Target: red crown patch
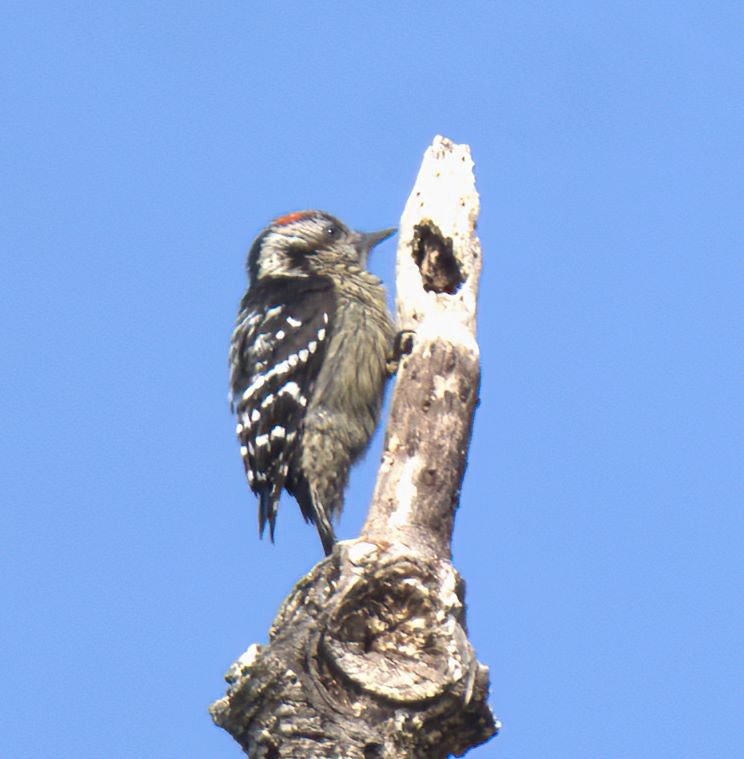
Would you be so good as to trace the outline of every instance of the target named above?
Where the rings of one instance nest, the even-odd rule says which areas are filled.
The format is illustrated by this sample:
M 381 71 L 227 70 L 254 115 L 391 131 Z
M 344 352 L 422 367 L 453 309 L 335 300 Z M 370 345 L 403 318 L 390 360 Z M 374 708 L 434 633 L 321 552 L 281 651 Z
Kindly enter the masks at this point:
M 307 217 L 313 215 L 306 211 L 299 211 L 297 212 L 293 212 L 279 217 L 274 220 L 273 225 L 276 226 L 283 226 Z

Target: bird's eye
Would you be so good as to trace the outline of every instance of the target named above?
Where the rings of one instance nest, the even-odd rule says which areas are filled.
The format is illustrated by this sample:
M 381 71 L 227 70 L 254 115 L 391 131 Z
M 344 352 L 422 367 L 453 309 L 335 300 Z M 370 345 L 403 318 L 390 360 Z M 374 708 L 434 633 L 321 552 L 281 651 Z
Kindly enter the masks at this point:
M 335 225 L 328 225 L 325 229 L 325 233 L 327 237 L 331 239 L 335 239 L 340 233 L 340 229 Z

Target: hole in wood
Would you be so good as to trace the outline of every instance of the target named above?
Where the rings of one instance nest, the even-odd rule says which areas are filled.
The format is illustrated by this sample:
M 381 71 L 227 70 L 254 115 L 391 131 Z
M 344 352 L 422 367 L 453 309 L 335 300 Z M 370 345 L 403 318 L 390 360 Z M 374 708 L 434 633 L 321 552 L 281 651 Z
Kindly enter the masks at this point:
M 430 220 L 425 220 L 414 226 L 413 243 L 413 258 L 420 271 L 424 289 L 431 292 L 453 294 L 460 288 L 464 280 L 459 264 L 453 252 L 452 238 L 445 238 L 438 227 Z

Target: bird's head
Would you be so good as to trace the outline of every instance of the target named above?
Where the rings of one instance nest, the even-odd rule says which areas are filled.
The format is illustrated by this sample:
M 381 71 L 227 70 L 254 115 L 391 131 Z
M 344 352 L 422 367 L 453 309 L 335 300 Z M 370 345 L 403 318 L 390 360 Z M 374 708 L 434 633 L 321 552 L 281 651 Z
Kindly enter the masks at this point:
M 369 250 L 396 232 L 395 228 L 369 233 L 363 233 L 351 229 L 338 219 L 324 211 L 310 210 L 290 213 L 274 220 L 254 241 L 248 256 L 248 273 L 252 283 L 269 276 L 309 276 L 313 274 L 325 274 L 351 267 L 366 267 Z

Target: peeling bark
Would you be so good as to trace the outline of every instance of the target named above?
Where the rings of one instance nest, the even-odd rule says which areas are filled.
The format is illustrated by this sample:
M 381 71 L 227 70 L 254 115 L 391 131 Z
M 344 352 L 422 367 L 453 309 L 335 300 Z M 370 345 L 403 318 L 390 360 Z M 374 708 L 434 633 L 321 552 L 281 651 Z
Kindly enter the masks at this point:
M 475 334 L 476 300 L 481 263 L 480 244 L 474 231 L 479 207 L 468 148 L 438 137 L 426 153 L 415 185 L 401 220 L 397 264 L 397 312 L 399 328 L 414 331 L 412 351 L 400 361 L 381 467 L 368 517 L 359 539 L 342 543 L 295 586 L 276 616 L 266 646 L 253 645 L 229 669 L 227 695 L 210 707 L 214 721 L 229 732 L 249 756 L 258 758 L 303 757 L 358 759 L 437 759 L 462 754 L 492 737 L 499 728 L 487 704 L 488 668 L 477 661 L 466 631 L 463 583 L 450 562 L 452 531 L 478 397 L 479 357 Z

